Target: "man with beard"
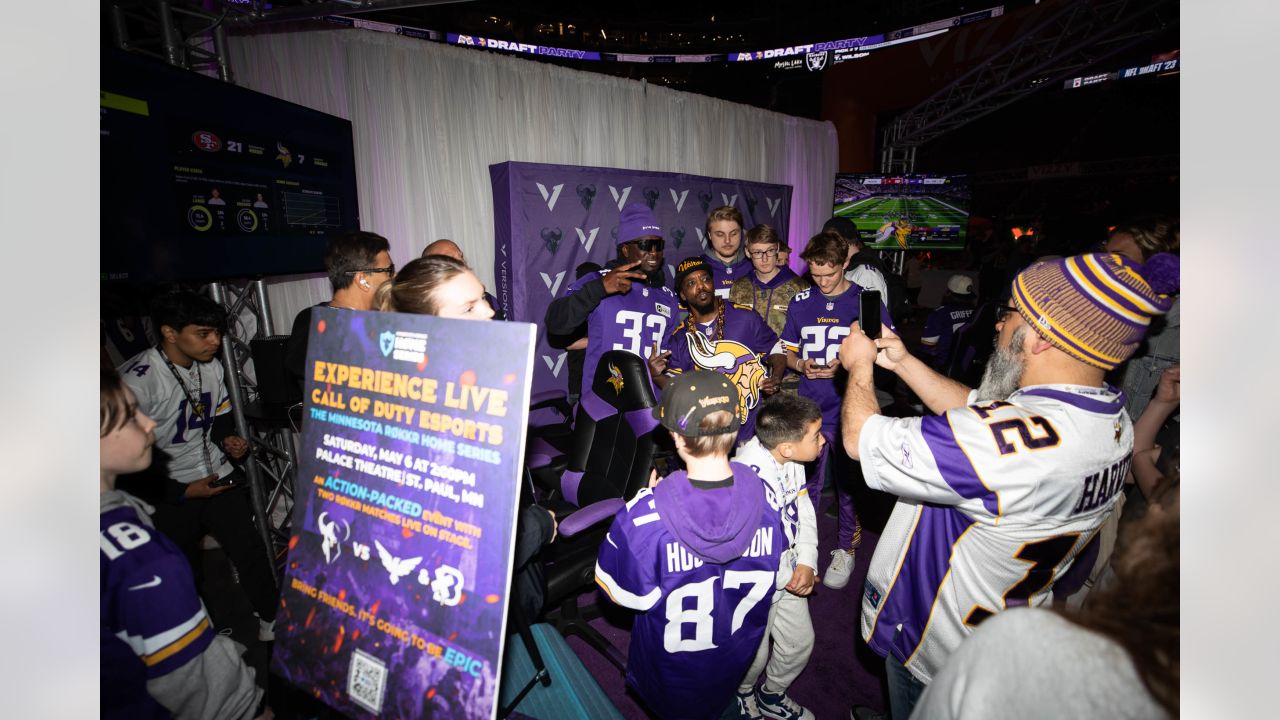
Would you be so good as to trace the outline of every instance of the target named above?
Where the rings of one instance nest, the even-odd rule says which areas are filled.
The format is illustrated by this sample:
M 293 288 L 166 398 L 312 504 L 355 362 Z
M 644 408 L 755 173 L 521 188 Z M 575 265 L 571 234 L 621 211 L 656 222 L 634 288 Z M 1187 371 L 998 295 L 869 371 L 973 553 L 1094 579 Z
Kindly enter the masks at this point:
M 978 623 L 1010 606 L 1050 604 L 1053 586 L 1111 512 L 1132 459 L 1133 431 L 1123 394 L 1103 382 L 1105 373 L 1123 362 L 1137 349 L 1153 316 L 1166 312 L 1171 304 L 1169 278 L 1141 275 L 1143 268 L 1116 254 L 1091 254 L 1033 264 L 1013 279 L 1011 306 L 1000 312 L 996 348 L 977 392 L 939 374 L 908 353 L 899 337 L 887 329 L 877 341 L 867 338 L 855 324 L 841 346 L 838 358 L 849 373 L 842 409 L 844 449 L 860 460 L 867 485 L 900 497 L 874 552 L 863 591 L 861 632 L 872 649 L 886 657 L 892 718 L 908 718 L 921 691 Z M 871 379 L 875 364 L 897 373 L 937 416 L 892 419 L 879 414 Z
M 671 290 L 665 286 L 662 261 L 664 246 L 661 229 L 651 210 L 644 203 L 632 203 L 621 210 L 617 238 L 618 257 L 602 270 L 585 274 L 548 306 L 544 320 L 548 336 L 571 337 L 585 321 L 587 328 L 587 343 L 582 374 L 584 388 L 591 386 L 600 357 L 608 350 L 624 350 L 648 360 L 651 375 L 656 378 L 665 370 L 668 353 L 663 351 L 663 344 L 676 317 L 677 300 Z
M 688 318 L 671 336 L 668 346 L 670 354 L 665 376 L 655 376 L 655 382 L 665 388 L 671 377 L 697 368 L 721 373 L 737 386 L 739 393 L 738 418 L 741 425 L 737 440 L 744 442 L 754 436 L 756 410 L 763 397 L 777 391 L 779 380 L 785 372 L 785 354 L 769 355 L 779 337 L 751 307 L 726 302 L 716 296 L 711 266 L 700 256 L 681 261 L 675 272 L 675 290 L 689 312 Z M 766 355 L 769 369 L 764 366 Z

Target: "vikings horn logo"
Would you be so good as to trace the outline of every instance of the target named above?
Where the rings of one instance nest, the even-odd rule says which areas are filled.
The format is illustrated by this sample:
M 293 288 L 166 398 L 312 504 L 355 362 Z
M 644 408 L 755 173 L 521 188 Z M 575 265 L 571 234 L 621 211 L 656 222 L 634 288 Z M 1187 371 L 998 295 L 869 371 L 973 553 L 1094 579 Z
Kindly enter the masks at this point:
M 745 422 L 750 410 L 756 407 L 761 398 L 761 389 L 766 373 L 760 358 L 744 345 L 736 341 L 722 340 L 713 343 L 697 331 L 686 334 L 690 355 L 697 367 L 721 373 L 737 386 L 739 396 L 738 417 L 740 422 Z
M 596 189 L 594 185 L 582 184 L 577 186 L 576 191 L 585 210 L 590 210 L 593 201 L 596 194 Z
M 674 242 L 674 247 L 678 249 L 682 246 L 683 241 L 687 231 L 681 227 L 671 229 L 670 234 Z
M 624 379 L 618 368 L 612 362 L 608 366 L 610 377 L 606 380 L 615 390 L 616 395 L 620 393 L 624 386 Z
M 563 236 L 563 233 L 560 228 L 543 228 L 540 234 L 546 248 L 553 254 L 556 252 Z
M 642 193 L 646 204 L 652 211 L 654 208 L 659 195 L 659 191 L 654 188 L 644 188 L 643 193 Z

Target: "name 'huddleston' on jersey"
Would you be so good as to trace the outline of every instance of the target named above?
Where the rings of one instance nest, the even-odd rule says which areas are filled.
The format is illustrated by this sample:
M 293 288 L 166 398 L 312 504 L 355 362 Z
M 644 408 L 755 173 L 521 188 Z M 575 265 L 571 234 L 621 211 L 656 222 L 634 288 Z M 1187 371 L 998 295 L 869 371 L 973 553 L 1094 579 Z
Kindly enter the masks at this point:
M 716 718 L 730 702 L 763 637 L 781 553 L 786 548 L 778 509 L 766 499 L 761 479 L 747 466 L 733 462 L 734 481 L 709 489 L 693 488 L 682 472 L 671 474 L 655 490 L 643 489 L 615 519 L 598 553 L 596 580 L 615 603 L 639 611 L 633 626 L 626 679 L 657 717 Z M 667 483 L 685 483 L 682 492 L 673 492 Z
M 671 575 L 690 571 L 702 567 L 703 561 L 688 551 L 677 540 L 665 544 L 666 572 Z M 740 557 L 748 558 L 767 557 L 774 554 L 774 527 L 760 528 L 752 538 L 751 545 Z

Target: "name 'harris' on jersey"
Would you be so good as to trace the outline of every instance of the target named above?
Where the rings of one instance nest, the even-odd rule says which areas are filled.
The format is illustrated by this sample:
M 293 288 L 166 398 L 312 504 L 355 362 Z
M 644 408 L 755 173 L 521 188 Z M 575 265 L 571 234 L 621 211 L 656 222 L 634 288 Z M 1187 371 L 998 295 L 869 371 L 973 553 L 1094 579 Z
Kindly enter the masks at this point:
M 596 582 L 620 605 L 641 611 L 633 625 L 627 677 L 658 717 L 718 717 L 748 667 L 763 635 L 771 597 L 774 593 L 780 554 L 786 546 L 777 510 L 771 503 L 761 503 L 762 515 L 743 555 L 724 564 L 704 562 L 666 530 L 657 510 L 652 491 L 643 488 L 616 519 L 600 548 Z M 724 698 L 714 707 L 704 707 L 712 698 Z
M 939 416 L 896 419 L 874 415 L 864 428 L 860 442 L 862 471 L 869 487 L 906 496 L 896 505 L 875 554 L 865 583 L 861 625 L 865 640 L 880 654 L 893 653 L 918 678 L 928 683 L 949 656 L 982 620 L 1014 605 L 1044 605 L 1052 599 L 1052 587 L 1104 522 L 1123 486 L 1132 451 L 1132 424 L 1123 409 L 1123 396 L 1111 389 L 1051 384 L 1021 389 L 1005 401 L 959 407 Z
M 850 326 L 859 316 L 859 294 L 863 288 L 852 282 L 848 289 L 836 297 L 828 297 L 815 287 L 808 288 L 796 294 L 789 305 L 780 343 L 785 351 L 797 354 L 800 359 L 821 359 L 829 365 L 839 365 L 837 355 L 842 339 L 848 335 Z M 824 430 L 831 430 L 838 424 L 844 384 L 837 385 L 834 378 L 811 380 L 801 375 L 799 383 L 800 394 L 817 402 L 822 410 Z M 881 321 L 883 326 L 893 328 L 891 321 L 882 302 L 881 307 Z M 842 370 L 836 377 L 843 376 Z
M 633 282 L 628 292 L 606 295 L 591 312 L 587 322 L 588 345 L 585 352 L 582 377 L 592 379 L 600 358 L 607 350 L 621 350 L 647 358 L 652 354 L 655 346 L 661 351 L 672 327 L 678 320 L 678 300 L 668 287 L 651 287 L 639 282 Z M 601 278 L 604 273 L 598 271 L 587 274 L 580 278 L 565 291 L 566 296 L 571 295 L 587 283 Z

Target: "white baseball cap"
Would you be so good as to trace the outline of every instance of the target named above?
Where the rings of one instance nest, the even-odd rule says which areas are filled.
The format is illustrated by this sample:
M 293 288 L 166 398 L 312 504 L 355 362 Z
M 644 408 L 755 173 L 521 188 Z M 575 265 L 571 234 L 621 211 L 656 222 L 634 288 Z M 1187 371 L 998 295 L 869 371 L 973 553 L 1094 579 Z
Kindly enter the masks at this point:
M 947 283 L 947 287 L 950 292 L 959 295 L 970 295 L 973 291 L 973 281 L 970 277 L 960 274 L 955 274 L 950 277 Z

